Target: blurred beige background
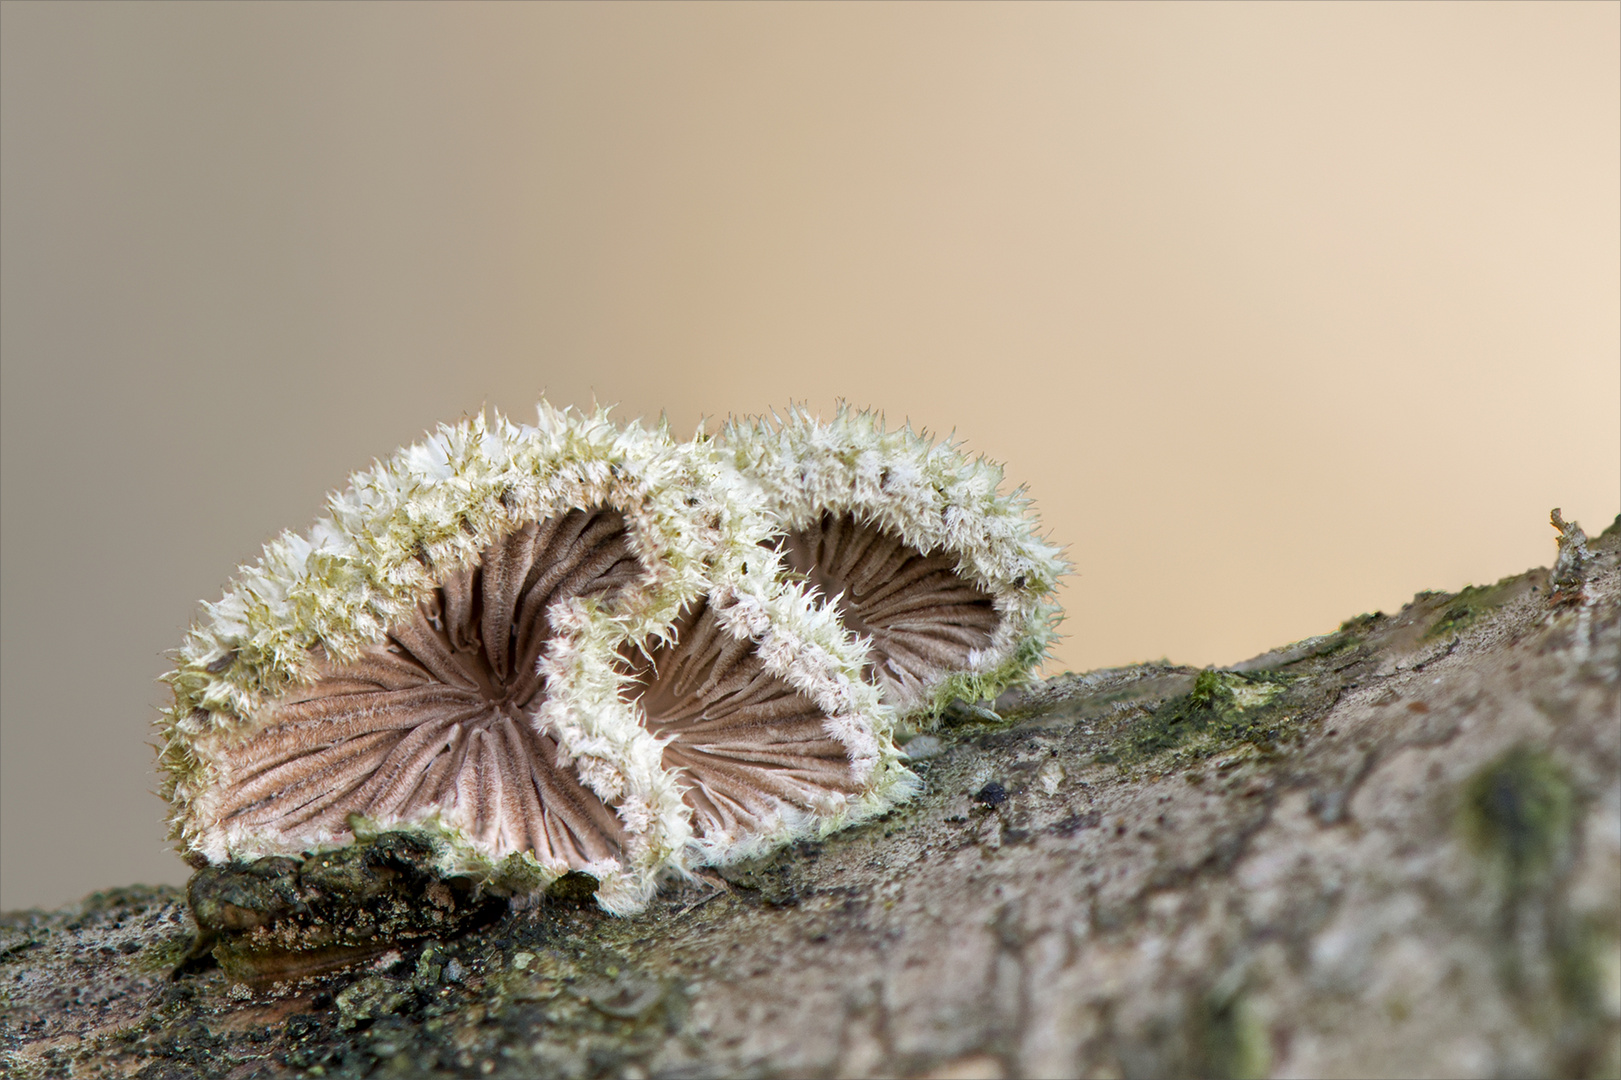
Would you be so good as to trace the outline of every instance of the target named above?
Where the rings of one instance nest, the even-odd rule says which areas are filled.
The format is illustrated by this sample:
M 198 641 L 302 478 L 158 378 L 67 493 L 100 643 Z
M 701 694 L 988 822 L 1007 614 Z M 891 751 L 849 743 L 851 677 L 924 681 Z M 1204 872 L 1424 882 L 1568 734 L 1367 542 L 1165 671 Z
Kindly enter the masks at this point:
M 446 419 L 489 405 L 526 418 L 542 389 L 556 403 L 618 402 L 622 418 L 667 412 L 684 436 L 700 419 L 803 401 L 825 411 L 839 396 L 965 439 L 1027 485 L 1078 569 L 1063 595 L 1070 617 L 1054 671 L 1140 661 L 1231 662 L 1431 588 L 1458 589 L 1550 561 L 1552 505 L 1598 532 L 1621 508 L 1621 222 L 1617 3 L 1452 5 L 178 5 L 5 3 L 0 13 L 0 356 L 3 360 L 3 669 L 0 906 L 56 905 L 102 885 L 185 879 L 164 841 L 147 734 L 166 661 L 196 607 L 280 528 L 304 528 L 347 474 Z

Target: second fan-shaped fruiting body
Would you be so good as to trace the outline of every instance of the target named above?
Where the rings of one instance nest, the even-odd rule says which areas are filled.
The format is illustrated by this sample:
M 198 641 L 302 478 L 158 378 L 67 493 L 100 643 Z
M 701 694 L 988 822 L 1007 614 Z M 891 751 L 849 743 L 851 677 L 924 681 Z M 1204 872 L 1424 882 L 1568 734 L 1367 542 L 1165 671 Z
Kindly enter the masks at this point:
M 909 794 L 916 781 L 899 763 L 893 740 L 893 713 L 860 677 L 865 651 L 802 586 L 785 581 L 774 553 L 758 547 L 720 567 L 709 595 L 686 609 L 669 634 L 637 654 L 626 650 L 627 696 L 634 700 L 647 727 L 664 745 L 663 762 L 678 778 L 694 818 L 694 855 L 700 863 L 728 863 L 806 835 L 821 835 L 878 813 Z M 764 539 L 766 521 L 763 514 L 755 538 Z
M 1000 493 L 1001 468 L 905 430 L 887 431 L 874 413 L 843 410 L 827 425 L 795 409 L 779 420 L 732 424 L 724 435 L 741 482 L 756 485 L 780 520 L 779 542 L 788 564 L 834 604 L 848 627 L 871 641 L 867 674 L 881 689 L 885 700 L 905 714 L 932 714 L 957 698 L 972 701 L 990 697 L 1035 669 L 1054 638 L 1059 611 L 1051 596 L 1065 565 L 1057 550 L 1038 535 L 1035 518 L 1021 492 Z

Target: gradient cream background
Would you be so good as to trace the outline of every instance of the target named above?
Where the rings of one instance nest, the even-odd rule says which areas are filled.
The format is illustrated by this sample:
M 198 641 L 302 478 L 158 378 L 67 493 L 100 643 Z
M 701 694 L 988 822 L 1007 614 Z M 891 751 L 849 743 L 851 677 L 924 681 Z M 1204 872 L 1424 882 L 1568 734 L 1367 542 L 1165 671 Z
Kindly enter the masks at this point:
M 164 842 L 147 738 L 164 659 L 196 609 L 279 528 L 304 528 L 350 471 L 483 403 L 527 417 L 539 391 L 560 403 L 618 402 L 621 417 L 667 412 L 684 435 L 699 419 L 805 401 L 824 410 L 839 396 L 965 439 L 1027 484 L 1076 565 L 1058 671 L 1166 657 L 1190 663 L 1230 662 L 1434 588 L 1491 580 L 1551 560 L 1553 505 L 1597 532 L 1618 512 L 1620 7 L 1613 3 L 1498 5 L 276 6 L 5 3 L 2 16 L 3 200 L 3 906 L 56 905 L 98 886 L 186 877 Z

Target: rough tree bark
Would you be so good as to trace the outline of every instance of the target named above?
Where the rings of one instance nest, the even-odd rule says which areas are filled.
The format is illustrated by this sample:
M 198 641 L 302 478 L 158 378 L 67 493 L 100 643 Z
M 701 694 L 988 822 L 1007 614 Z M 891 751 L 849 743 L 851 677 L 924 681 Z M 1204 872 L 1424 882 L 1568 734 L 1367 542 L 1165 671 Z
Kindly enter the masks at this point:
M 1618 1075 L 1621 1050 L 1621 528 L 1610 526 L 1585 561 L 1569 532 L 1557 565 L 1459 594 L 1422 593 L 1399 614 L 1353 618 L 1336 631 L 1219 671 L 1155 664 L 1060 677 L 996 704 L 1006 724 L 973 707 L 955 708 L 944 731 L 909 743 L 925 793 L 884 820 L 713 878 L 670 887 L 644 916 L 617 920 L 598 913 L 569 881 L 536 910 L 515 912 L 414 872 L 409 851 L 375 852 L 359 862 L 283 866 L 270 878 L 214 877 L 193 884 L 204 941 L 182 895 L 171 889 L 115 889 L 58 912 L 13 912 L 0 921 L 0 1059 L 17 1076 L 905 1076 Z M 332 904 L 359 898 L 364 918 L 334 929 Z

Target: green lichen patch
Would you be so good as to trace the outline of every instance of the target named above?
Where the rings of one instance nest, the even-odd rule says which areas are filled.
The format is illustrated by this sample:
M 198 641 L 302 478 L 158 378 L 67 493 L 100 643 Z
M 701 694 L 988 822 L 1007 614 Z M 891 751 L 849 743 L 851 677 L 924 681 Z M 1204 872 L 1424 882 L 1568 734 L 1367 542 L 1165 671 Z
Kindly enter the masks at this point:
M 1553 1075 L 1613 1076 L 1621 1062 L 1621 1033 L 1616 1022 L 1621 999 L 1614 912 L 1582 914 L 1571 906 L 1569 889 L 1576 853 L 1580 802 L 1571 776 L 1546 749 L 1520 744 L 1476 771 L 1463 785 L 1457 817 L 1470 847 L 1482 860 L 1487 877 L 1500 888 L 1493 947 L 1500 984 L 1523 1022 L 1548 1036 L 1556 1064 Z
M 1545 882 L 1569 851 L 1575 812 L 1573 789 L 1564 769 L 1543 749 L 1518 745 L 1475 773 L 1463 787 L 1459 822 L 1472 847 L 1499 873 L 1510 892 L 1517 895 Z
M 554 899 L 583 905 L 591 901 L 598 891 L 598 882 L 592 876 L 576 871 L 572 871 L 556 879 L 546 890 L 546 895 Z
M 1365 613 L 1343 621 L 1337 633 L 1354 635 L 1363 633 L 1388 617 L 1381 610 L 1370 613 Z
M 507 906 L 505 899 L 487 894 L 474 878 L 440 876 L 436 871 L 440 854 L 428 838 L 408 833 L 385 833 L 352 846 L 299 859 L 276 857 L 201 869 L 188 884 L 188 897 L 200 934 L 186 967 L 195 969 L 216 961 L 235 980 L 256 983 L 307 977 L 369 959 L 402 943 L 457 934 L 497 919 Z
M 1516 575 L 1487 586 L 1467 586 L 1446 603 L 1437 619 L 1424 634 L 1426 641 L 1464 632 L 1481 617 L 1514 597 L 1525 585 L 1525 575 Z
M 718 868 L 719 876 L 742 893 L 739 898 L 749 903 L 756 903 L 775 908 L 796 906 L 802 899 L 799 877 L 806 863 L 816 861 L 820 844 L 802 842 L 792 849 Z
M 1553 970 L 1553 980 L 1562 1001 L 1582 1016 L 1599 1016 L 1605 1012 L 1611 992 L 1606 983 L 1612 974 L 1605 970 L 1605 958 L 1617 955 L 1617 942 L 1595 919 L 1570 917 L 1562 920 L 1552 937 L 1550 952 Z
M 1207 669 L 1198 674 L 1191 691 L 1163 702 L 1127 732 L 1121 742 L 1097 756 L 1100 762 L 1130 764 L 1175 749 L 1198 759 L 1239 743 L 1265 747 L 1275 744 L 1289 732 L 1288 715 L 1278 707 L 1290 677 L 1273 672 L 1242 672 Z
M 1233 1080 L 1249 1080 L 1269 1075 L 1271 1067 L 1271 1050 L 1268 1031 L 1244 995 L 1223 993 L 1217 988 L 1198 1002 L 1191 1018 L 1189 1041 L 1194 1075 Z
M 380 975 L 373 975 L 361 979 L 334 996 L 334 1002 L 339 1014 L 338 1027 L 342 1030 L 352 1029 L 368 1021 L 374 1021 L 380 1017 L 397 1015 L 410 998 L 409 985 L 405 981 Z
M 281 1066 L 328 1077 L 462 1075 L 587 1077 L 648 1074 L 650 1059 L 681 1056 L 687 1017 L 687 996 L 681 986 L 646 971 L 601 941 L 605 930 L 625 925 L 584 907 L 555 909 L 545 900 L 543 912 L 509 917 L 495 932 L 451 942 L 428 942 L 416 955 L 383 962 L 318 1003 L 313 1011 L 287 1019 Z
M 1563 918 L 1552 936 L 1550 952 L 1555 993 L 1562 1008 L 1554 1010 L 1549 1022 L 1559 1025 L 1563 1076 L 1621 1076 L 1621 1025 L 1617 1005 L 1621 1000 L 1621 947 L 1611 931 L 1600 926 L 1595 919 Z
M 177 966 L 184 962 L 194 944 L 194 936 L 187 931 L 181 930 L 156 939 L 134 953 L 134 969 L 142 974 L 167 975 L 175 970 Z

